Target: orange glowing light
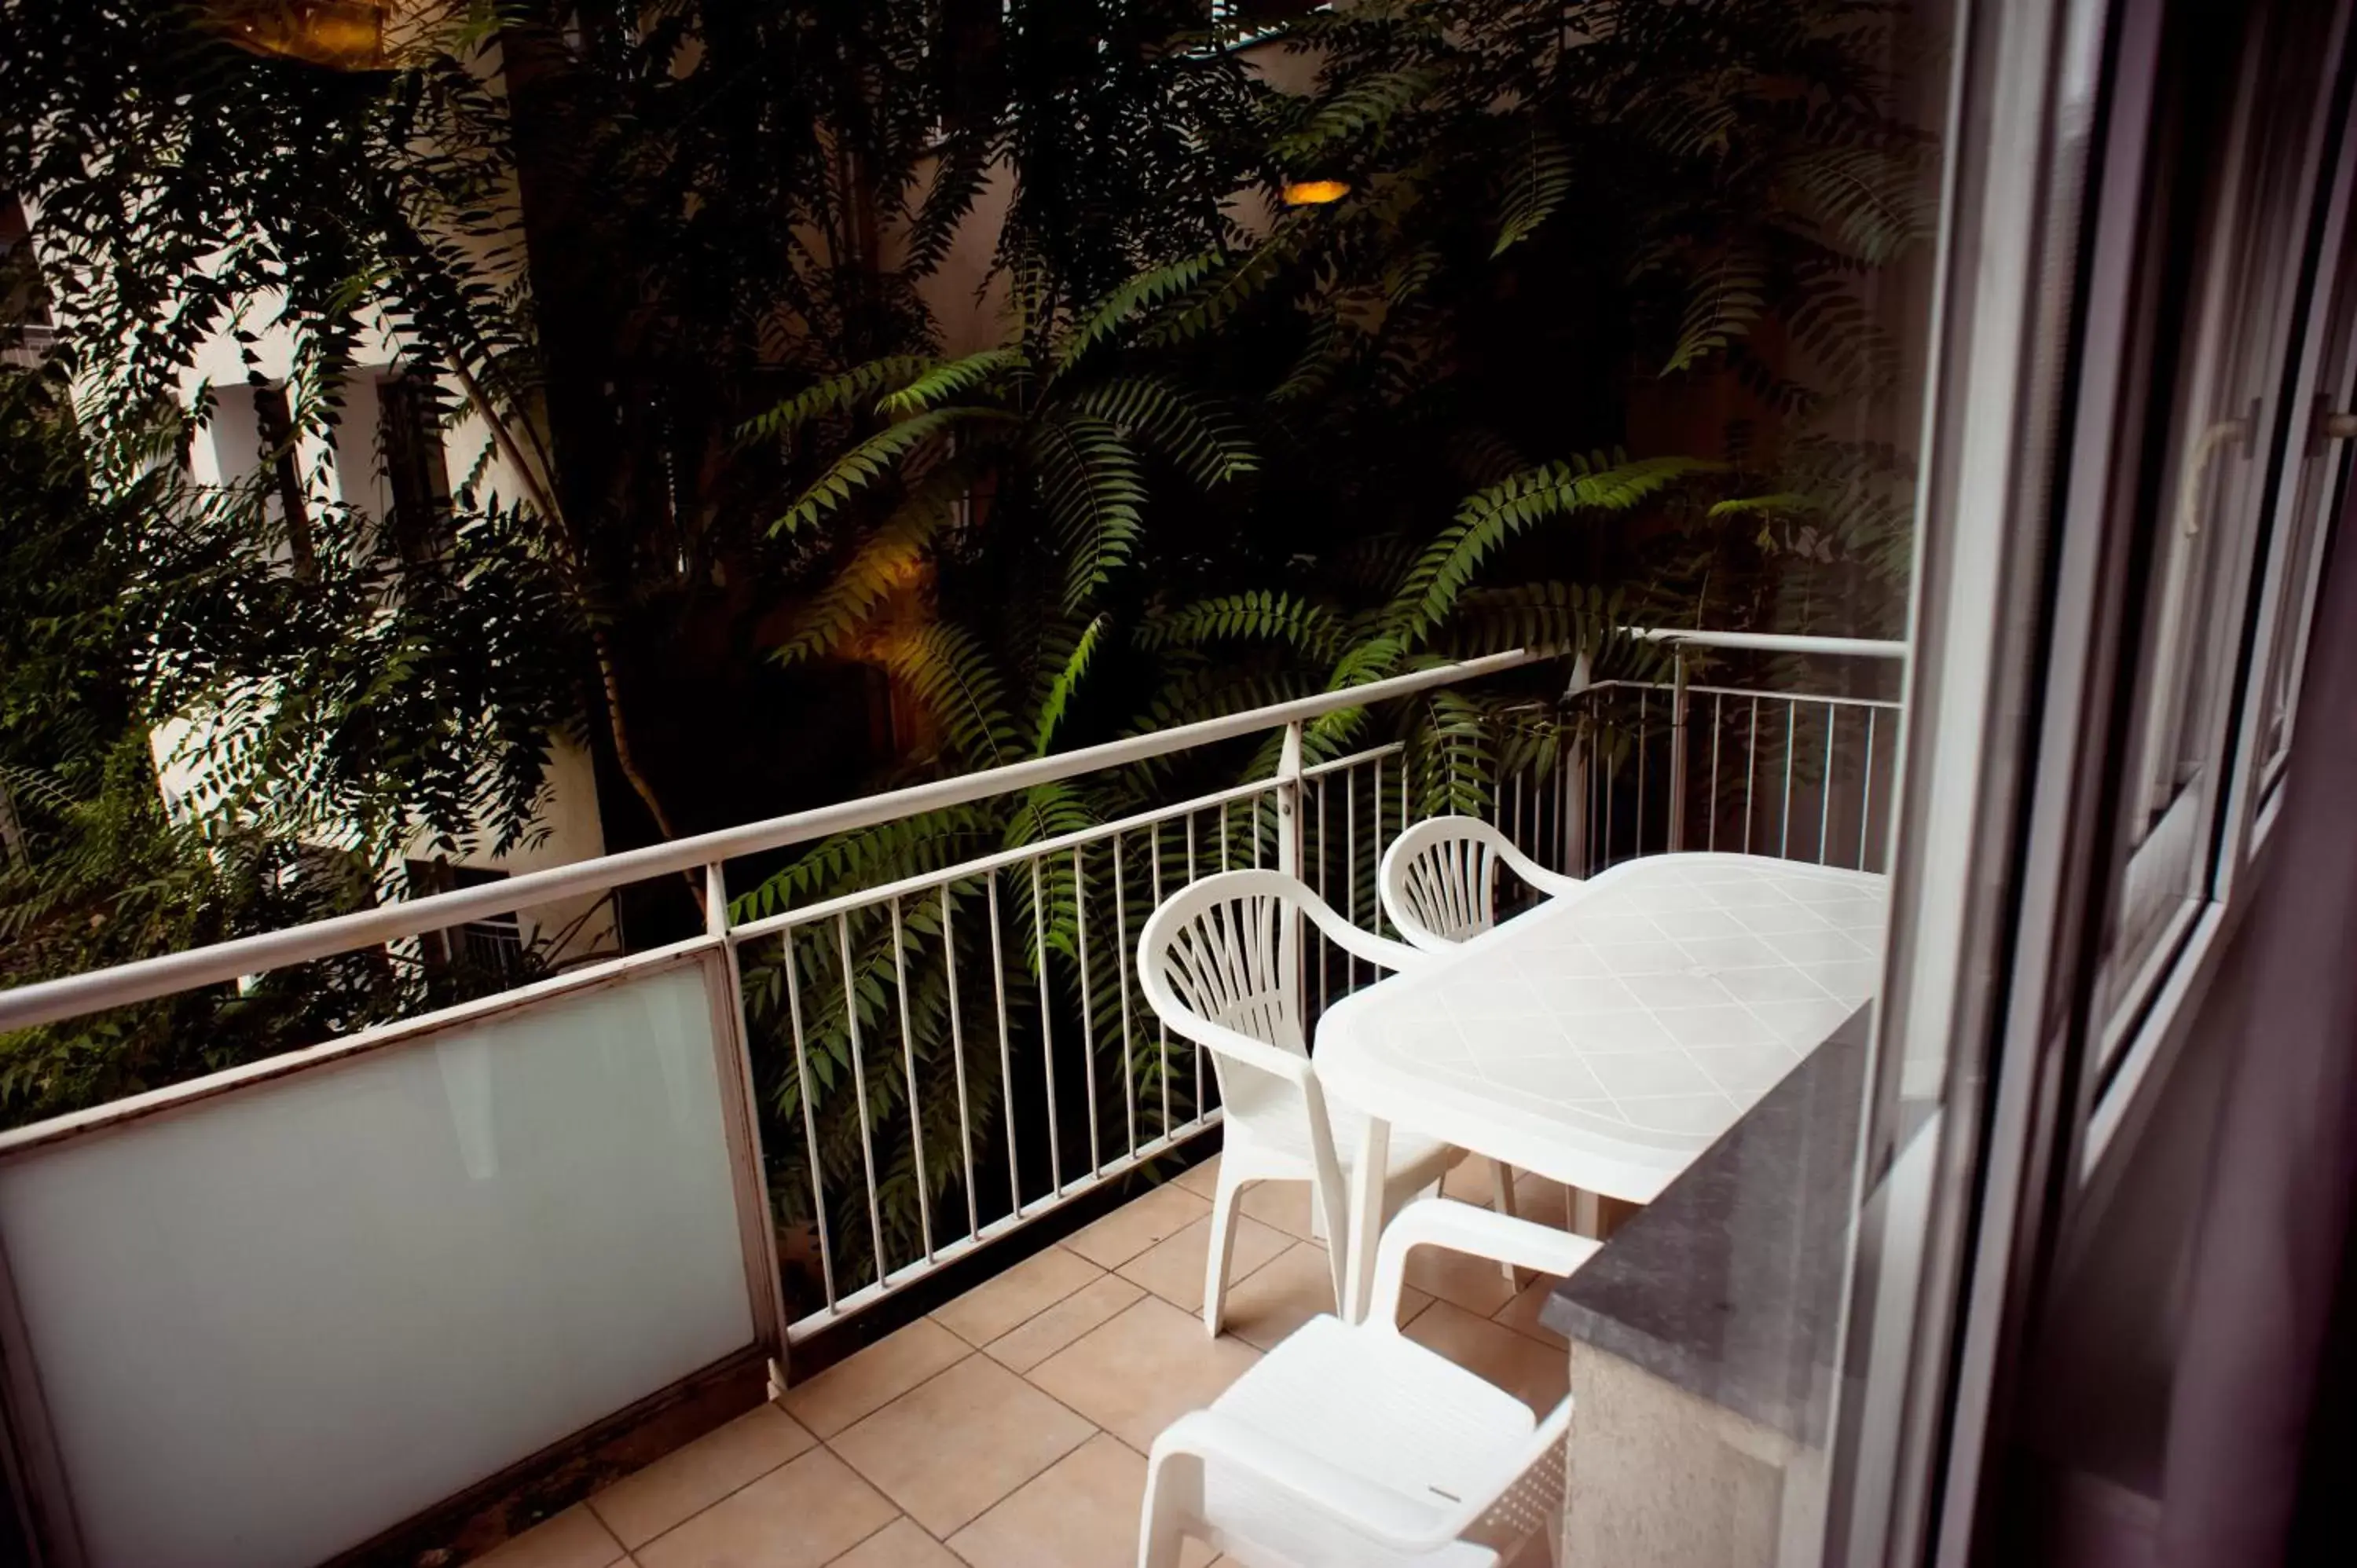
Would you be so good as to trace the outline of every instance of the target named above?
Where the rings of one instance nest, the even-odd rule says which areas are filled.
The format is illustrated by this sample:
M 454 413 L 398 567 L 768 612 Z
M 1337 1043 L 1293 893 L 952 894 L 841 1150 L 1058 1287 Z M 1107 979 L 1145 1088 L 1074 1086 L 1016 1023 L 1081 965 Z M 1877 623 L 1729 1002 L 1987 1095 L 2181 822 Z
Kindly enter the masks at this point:
M 1290 182 L 1283 188 L 1282 199 L 1286 206 L 1302 206 L 1329 204 L 1339 200 L 1350 194 L 1351 188 L 1348 182 L 1333 179 L 1319 179 Z
M 395 21 L 400 0 L 211 0 L 207 8 L 211 23 L 229 41 L 253 53 L 298 60 L 333 70 L 364 71 L 382 70 L 392 64 L 387 25 Z

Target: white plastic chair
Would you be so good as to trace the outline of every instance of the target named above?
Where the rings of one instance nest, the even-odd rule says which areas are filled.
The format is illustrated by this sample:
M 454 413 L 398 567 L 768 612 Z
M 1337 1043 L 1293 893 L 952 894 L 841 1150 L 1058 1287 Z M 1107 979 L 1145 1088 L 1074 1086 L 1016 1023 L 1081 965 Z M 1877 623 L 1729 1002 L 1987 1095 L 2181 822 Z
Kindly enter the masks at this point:
M 1444 816 L 1423 821 L 1403 831 L 1383 855 L 1378 871 L 1378 891 L 1386 915 L 1410 945 L 1427 951 L 1446 950 L 1492 927 L 1498 866 L 1501 862 L 1524 882 L 1551 897 L 1577 893 L 1586 886 L 1581 880 L 1546 870 L 1522 852 L 1496 827 L 1470 816 Z
M 1553 897 L 1581 891 L 1582 880 L 1548 871 L 1522 852 L 1498 828 L 1471 816 L 1429 818 L 1405 830 L 1385 851 L 1378 868 L 1378 892 L 1386 915 L 1408 943 L 1425 951 L 1444 951 L 1492 927 L 1498 866 L 1502 863 L 1526 883 Z M 1512 1172 L 1503 1162 L 1491 1162 L 1499 1210 L 1511 1217 L 1514 1212 Z M 1516 1279 L 1510 1264 L 1506 1277 Z
M 1174 893 L 1148 919 L 1139 938 L 1138 964 L 1142 991 L 1165 1026 L 1211 1052 L 1224 1107 L 1224 1139 L 1212 1213 L 1203 1315 L 1210 1332 L 1219 1333 L 1232 1247 L 1234 1209 L 1244 1187 L 1265 1180 L 1307 1181 L 1324 1223 L 1338 1305 L 1343 1291 L 1349 1163 L 1356 1157 L 1365 1117 L 1325 1098 L 1307 1051 L 1301 1001 L 1299 918 L 1305 916 L 1338 946 L 1380 967 L 1400 970 L 1425 961 L 1423 953 L 1352 926 L 1297 878 L 1271 870 L 1238 870 L 1204 877 Z M 1394 1209 L 1441 1178 L 1456 1153 L 1450 1146 L 1394 1130 L 1388 1150 L 1386 1207 Z
M 1557 1550 L 1571 1398 L 1540 1419 L 1517 1399 L 1400 1334 L 1394 1323 L 1407 1252 L 1431 1244 L 1562 1275 L 1593 1256 L 1599 1243 L 1447 1199 L 1411 1203 L 1383 1234 L 1369 1319 L 1355 1326 L 1321 1315 L 1286 1338 L 1205 1409 L 1181 1416 L 1154 1442 L 1140 1530 L 1139 1568 L 1175 1568 L 1188 1536 L 1258 1568 L 1493 1568 L 1543 1530 Z

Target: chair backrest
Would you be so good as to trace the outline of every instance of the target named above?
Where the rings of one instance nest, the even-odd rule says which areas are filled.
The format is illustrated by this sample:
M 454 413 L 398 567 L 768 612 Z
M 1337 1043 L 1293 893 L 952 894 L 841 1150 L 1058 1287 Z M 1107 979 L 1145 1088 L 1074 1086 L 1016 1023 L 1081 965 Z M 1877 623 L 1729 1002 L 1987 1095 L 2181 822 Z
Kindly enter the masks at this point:
M 1266 1117 L 1311 1110 L 1313 1144 L 1326 1137 L 1314 1079 L 1309 1078 L 1300 973 L 1302 923 L 1305 917 L 1328 940 L 1377 967 L 1399 971 L 1426 961 L 1418 950 L 1355 927 L 1294 876 L 1265 869 L 1231 871 L 1202 878 L 1173 893 L 1150 917 L 1140 935 L 1137 956 L 1141 988 L 1164 1026 L 1210 1049 L 1229 1120 L 1249 1124 Z
M 1277 872 L 1254 870 L 1219 874 L 1195 882 L 1171 895 L 1150 918 L 1141 935 L 1139 957 L 1142 984 L 1157 1013 L 1165 1013 L 1164 994 L 1185 1012 L 1297 1056 L 1308 1055 L 1298 995 L 1299 917 L 1304 902 L 1317 897 L 1304 884 Z
M 1378 888 L 1386 913 L 1407 942 L 1427 950 L 1449 948 L 1492 927 L 1498 869 L 1501 863 L 1538 890 L 1555 896 L 1579 886 L 1577 880 L 1548 872 L 1523 854 L 1499 829 L 1472 816 L 1443 816 L 1420 822 L 1404 831 L 1385 852 L 1379 867 Z

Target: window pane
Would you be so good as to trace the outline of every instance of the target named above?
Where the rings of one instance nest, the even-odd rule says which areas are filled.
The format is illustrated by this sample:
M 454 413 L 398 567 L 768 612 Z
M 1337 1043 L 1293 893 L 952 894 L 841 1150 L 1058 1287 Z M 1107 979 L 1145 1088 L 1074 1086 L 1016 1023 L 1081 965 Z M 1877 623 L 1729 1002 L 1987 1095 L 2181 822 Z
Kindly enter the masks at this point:
M 2190 268 L 2164 285 L 2154 365 L 2169 377 L 2163 456 L 2148 488 L 2139 579 L 2142 625 L 2132 666 L 2140 696 L 2133 711 L 2106 951 L 2098 990 L 2102 1012 L 2118 1022 L 2141 1001 L 2184 923 L 2211 894 L 2213 839 L 2232 774 L 2225 757 L 2252 613 L 2252 572 L 2267 509 L 2276 442 L 2306 275 L 2300 265 L 2313 221 L 2317 139 L 2328 106 L 2315 18 L 2280 15 L 2249 30 L 2236 74 L 2197 72 L 2167 126 L 2181 156 L 2156 163 L 2166 174 L 2148 198 L 2163 258 L 2190 258 Z

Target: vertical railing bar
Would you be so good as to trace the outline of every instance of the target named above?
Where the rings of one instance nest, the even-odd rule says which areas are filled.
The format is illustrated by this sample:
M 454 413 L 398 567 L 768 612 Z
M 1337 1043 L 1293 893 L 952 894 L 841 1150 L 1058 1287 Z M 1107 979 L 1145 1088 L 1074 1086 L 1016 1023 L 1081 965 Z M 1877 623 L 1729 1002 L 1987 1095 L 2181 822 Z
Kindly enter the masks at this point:
M 1137 1109 L 1134 1073 L 1132 1016 L 1125 916 L 1125 893 L 1122 857 L 1122 836 L 1116 832 L 1112 841 L 1116 929 L 1116 970 L 1121 999 L 1122 1036 L 1122 1065 L 1126 1119 L 1127 1152 L 1134 1157 L 1137 1147 L 1136 1116 Z
M 1327 776 L 1321 774 L 1317 779 L 1318 823 L 1318 862 L 1317 890 L 1321 899 L 1329 902 L 1329 874 L 1326 830 L 1328 816 Z M 1321 1014 L 1330 1004 L 1329 954 L 1323 935 L 1315 935 L 1311 939 L 1318 953 L 1319 1004 Z M 1345 773 L 1345 786 L 1347 793 L 1348 777 Z
M 1748 855 L 1752 851 L 1754 796 L 1754 784 L 1758 760 L 1759 722 L 1759 698 L 1755 694 L 1750 701 L 1750 735 L 1747 756 L 1747 772 L 1745 796 L 1744 852 Z
M 1200 1043 L 1189 1041 L 1192 1064 L 1193 1097 L 1190 1122 L 1200 1122 L 1205 1114 L 1201 1051 Z M 1183 819 L 1186 824 L 1186 863 L 1188 886 L 1197 880 L 1197 866 L 1195 821 L 1198 812 L 1189 811 Z
M 1010 1206 L 1014 1216 L 1019 1219 L 1024 1212 L 1019 1174 L 1017 1132 L 1017 1106 L 1011 1075 L 1011 1035 L 997 872 L 986 873 L 986 882 L 1002 1081 L 1002 1106 L 1006 1133 Z
M 1355 843 L 1355 793 L 1347 772 L 1345 778 L 1346 821 L 1345 848 L 1347 871 L 1345 919 L 1351 924 L 1357 924 L 1357 864 Z M 1357 983 L 1357 957 L 1345 950 L 1345 995 L 1354 994 Z
M 1220 860 L 1221 869 L 1223 873 L 1231 869 L 1230 857 L 1231 827 L 1229 803 L 1223 800 L 1219 806 Z
M 1710 768 L 1711 779 L 1707 808 L 1709 818 L 1707 832 L 1707 848 L 1714 853 L 1716 849 L 1717 797 L 1718 792 L 1720 775 L 1720 742 L 1723 725 L 1723 693 L 1714 694 L 1713 733 Z
M 1060 1162 L 1060 1107 L 1056 1080 L 1047 945 L 1045 941 L 1044 900 L 1041 868 L 1043 857 L 1035 855 L 1030 862 L 1034 912 L 1036 981 L 1048 1113 L 1047 1118 L 1052 1191 L 1060 1198 L 1065 1191 Z
M 897 895 L 889 903 L 903 1050 L 904 1077 L 912 1147 L 912 1163 L 916 1180 L 921 1243 L 927 1262 L 933 1262 L 935 1251 L 931 1217 L 931 1189 L 927 1173 L 913 1051 L 913 1030 L 909 1000 L 902 901 Z
M 762 1218 L 759 1227 L 763 1303 L 775 1321 L 777 1355 L 768 1361 L 769 1381 L 774 1390 L 786 1382 L 785 1360 L 792 1337 L 784 1297 L 784 1276 L 777 1248 L 770 1167 L 759 1109 L 759 1096 L 753 1062 L 750 1016 L 745 985 L 743 944 L 736 939 L 725 861 L 712 861 L 703 866 L 704 898 L 706 935 L 721 940 L 720 959 L 728 1004 L 726 1020 L 737 1092 L 741 1095 L 745 1165 Z
M 958 990 L 956 952 L 953 940 L 952 885 L 946 882 L 941 886 L 942 926 L 953 1058 L 957 1090 L 969 1235 L 978 1238 L 980 1228 L 968 1082 L 963 1053 L 963 1021 Z
M 1826 732 L 1824 764 L 1821 779 L 1821 808 L 1818 865 L 1827 865 L 1835 736 L 1835 729 L 1839 709 L 1835 703 L 1825 703 Z
M 848 934 L 848 914 L 836 916 L 839 951 L 844 969 L 844 993 L 869 1210 L 877 1283 L 881 1289 L 888 1273 L 888 1263 L 881 1232 L 880 1208 L 865 1078 L 863 1039 L 858 1021 L 855 974 Z
M 833 1309 L 838 1298 L 832 1262 L 829 1219 L 824 1197 L 813 1098 L 793 942 L 796 928 L 790 926 L 781 934 L 780 947 L 786 977 L 797 1071 L 801 1092 L 815 1222 L 821 1255 L 823 1283 L 829 1309 Z
M 1633 854 L 1641 858 L 1645 852 L 1644 830 L 1648 787 L 1648 755 L 1650 747 L 1649 693 L 1641 688 L 1638 735 L 1638 791 L 1636 808 L 1637 812 Z
M 1860 823 L 1857 859 L 1857 869 L 1865 870 L 1869 839 L 1871 800 L 1873 788 L 1877 710 L 1869 706 L 1867 710 L 1867 730 L 1865 760 L 1862 777 Z
M 1399 767 L 1394 770 L 1397 781 L 1396 789 L 1399 816 L 1397 832 L 1405 832 L 1410 822 L 1410 783 L 1404 750 Z M 1375 860 L 1379 865 L 1381 851 L 1385 845 L 1379 842 Z M 1376 901 L 1379 913 L 1381 906 L 1379 896 Z M 1395 938 L 1398 933 L 1394 929 L 1391 934 Z
M 1162 1134 L 1167 1137 L 1172 1133 L 1172 1122 L 1169 1096 L 1169 1076 L 1168 1028 L 1157 1016 L 1157 1026 L 1159 1063 L 1159 1083 Z M 1158 909 L 1162 901 L 1162 872 L 1160 852 L 1160 839 L 1163 824 L 1157 822 L 1151 827 L 1150 852 L 1151 893 L 1155 907 Z
M 1682 650 L 1674 657 L 1672 704 L 1669 806 L 1666 848 L 1670 854 L 1683 850 L 1686 838 L 1686 793 L 1689 768 L 1690 697 L 1688 692 L 1688 665 Z
M 1604 865 L 1607 869 L 1613 864 L 1614 814 L 1616 792 L 1606 782 L 1601 788 L 1605 823 Z M 1598 772 L 1600 780 L 1606 770 L 1598 768 Z
M 1778 857 L 1789 858 L 1789 833 L 1791 816 L 1793 769 L 1796 748 L 1796 720 L 1797 700 L 1787 698 L 1787 728 Z
M 1572 788 L 1569 764 L 1559 728 L 1554 740 L 1556 768 L 1554 839 L 1554 853 L 1547 863 L 1559 872 L 1571 873 L 1568 862 L 1569 798 Z
M 1093 1009 L 1090 971 L 1083 855 L 1083 846 L 1075 845 L 1072 852 L 1079 972 L 1078 989 L 1083 1036 L 1083 1054 L 1092 1176 L 1103 1171 L 1098 1110 L 1097 1078 L 1093 1042 Z

